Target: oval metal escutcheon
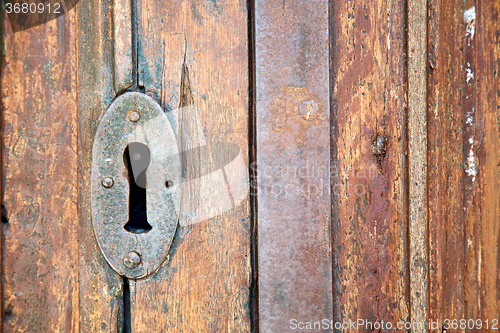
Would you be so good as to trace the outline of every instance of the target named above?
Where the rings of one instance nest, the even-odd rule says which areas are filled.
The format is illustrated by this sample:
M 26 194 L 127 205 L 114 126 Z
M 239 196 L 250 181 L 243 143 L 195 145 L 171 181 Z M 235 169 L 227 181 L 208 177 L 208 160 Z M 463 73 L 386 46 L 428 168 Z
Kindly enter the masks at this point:
M 110 266 L 120 275 L 135 279 L 146 277 L 158 269 L 166 257 L 174 236 L 178 221 L 180 202 L 180 161 L 176 139 L 171 125 L 160 106 L 151 98 L 143 94 L 131 92 L 118 97 L 105 113 L 97 129 L 93 146 L 91 178 L 91 204 L 94 232 L 101 250 Z M 126 227 L 132 218 L 147 226 L 148 228 Z M 144 214 L 137 213 L 143 208 Z

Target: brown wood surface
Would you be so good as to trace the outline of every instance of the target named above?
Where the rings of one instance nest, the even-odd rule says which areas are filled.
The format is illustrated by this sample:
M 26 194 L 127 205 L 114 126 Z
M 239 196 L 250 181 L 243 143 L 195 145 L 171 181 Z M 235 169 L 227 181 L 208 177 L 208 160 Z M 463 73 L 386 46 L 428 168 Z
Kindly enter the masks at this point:
M 479 3 L 467 1 L 453 3 L 431 2 L 429 28 L 429 93 L 428 97 L 429 145 L 430 305 L 430 318 L 442 322 L 446 319 L 487 320 L 498 319 L 499 309 L 498 295 L 499 285 L 499 195 L 500 187 L 498 157 L 499 153 L 499 67 L 499 3 L 494 1 Z M 477 332 L 492 331 L 484 328 L 466 329 L 460 326 L 458 331 Z
M 2 158 L 4 190 L 3 197 L 9 222 L 2 225 L 2 276 L 3 286 L 2 313 L 3 321 L 2 332 L 79 332 L 79 222 L 77 212 L 77 123 L 75 37 L 76 29 L 74 11 L 62 17 L 26 31 L 13 34 L 6 19 L 3 37 L 5 45 L 3 52 L 1 89 L 2 103 Z
M 462 93 L 463 89 L 463 56 L 461 50 L 463 46 L 463 1 L 430 1 L 429 6 L 428 84 L 428 104 L 427 108 L 428 126 L 428 136 L 429 232 L 429 302 L 430 306 L 429 317 L 442 323 L 447 319 L 461 319 L 464 315 L 464 295 L 465 241 L 464 187 L 463 146 L 464 135 L 462 129 L 465 119 L 462 111 L 463 107 Z
M 408 244 L 408 200 L 407 123 L 405 33 L 405 6 L 401 1 L 335 1 L 333 7 L 333 77 L 332 116 L 333 120 L 332 151 L 332 181 L 334 273 L 334 286 L 335 300 L 334 319 L 339 322 L 361 319 L 372 322 L 389 321 L 393 323 L 410 319 Z
M 239 146 L 246 164 L 248 159 L 248 56 L 246 3 L 241 1 L 192 1 L 178 0 L 166 3 L 162 1 L 138 1 L 138 64 L 139 86 L 144 86 L 145 92 L 156 99 L 164 109 L 171 120 L 177 109 L 180 123 L 178 133 L 179 147 L 183 150 L 197 145 L 198 135 L 209 144 L 213 141 L 232 142 Z M 131 283 L 132 332 L 248 332 L 250 328 L 249 289 L 250 279 L 250 232 L 248 197 L 226 213 L 199 222 L 182 217 L 168 258 L 158 272 L 149 278 Z M 185 215 L 196 203 L 186 205 L 181 199 L 181 215 Z M 211 194 L 217 202 L 220 190 L 215 188 Z M 195 115 L 197 111 L 201 131 L 197 131 Z M 198 173 L 190 163 L 191 176 Z M 183 196 L 183 200 L 195 198 L 194 194 L 188 197 Z M 192 154 L 190 162 L 195 162 L 196 158 Z
M 463 111 L 464 152 L 463 161 L 465 174 L 464 195 L 464 212 L 466 217 L 465 288 L 465 319 L 500 320 L 500 198 L 500 80 L 499 76 L 500 66 L 500 3 L 496 1 L 486 1 L 482 2 L 464 1 L 464 51 L 462 81 L 464 94 Z M 476 329 L 471 331 L 480 332 L 485 330 Z
M 341 322 L 362 319 L 373 322 L 439 320 L 439 329 L 415 329 L 411 332 L 442 332 L 445 319 L 500 320 L 500 1 L 389 0 L 329 1 L 137 0 L 80 0 L 74 11 L 30 30 L 13 33 L 6 18 L 3 23 L 1 58 L 2 201 L 6 210 L 2 231 L 2 299 L 0 332 L 129 332 L 166 332 L 289 332 L 292 318 L 304 322 L 326 319 Z M 185 182 L 180 223 L 168 257 L 160 269 L 149 278 L 126 282 L 111 269 L 99 249 L 92 228 L 90 204 L 90 172 L 94 134 L 103 113 L 124 88 L 142 92 L 154 98 L 165 111 L 176 132 L 180 151 L 217 141 L 235 143 L 255 179 L 251 179 L 258 197 L 254 210 L 258 225 L 256 240 L 252 238 L 249 198 L 231 196 L 232 210 L 210 215 L 201 202 L 210 197 L 214 205 L 224 199 L 218 187 L 204 195 L 201 181 L 187 182 L 208 173 L 218 161 L 205 161 L 203 154 L 182 155 Z M 493 329 L 465 329 L 460 326 L 447 332 L 489 332 Z M 249 166 L 249 147 L 257 163 Z M 251 289 L 258 278 L 258 295 Z M 231 187 L 227 172 L 224 186 Z
M 113 88 L 113 59 L 112 18 L 112 2 L 107 0 L 80 0 L 77 8 L 77 17 L 78 27 L 76 40 L 78 63 L 78 84 L 77 88 L 78 96 L 78 144 L 73 148 L 78 150 L 78 164 L 71 166 L 78 169 L 78 216 L 79 220 L 80 308 L 80 332 L 121 332 L 124 326 L 122 278 L 112 270 L 106 261 L 97 243 L 92 227 L 90 192 L 90 178 L 92 159 L 92 147 L 96 130 L 102 116 L 110 105 L 115 95 Z
M 332 318 L 332 263 L 330 239 L 330 177 L 329 172 L 330 140 L 328 47 L 329 43 L 328 12 L 328 0 L 308 1 L 256 1 L 255 16 L 255 55 L 257 162 L 259 182 L 258 192 L 258 251 L 259 297 L 259 330 L 266 333 L 290 331 L 290 321 L 294 319 L 302 322 Z

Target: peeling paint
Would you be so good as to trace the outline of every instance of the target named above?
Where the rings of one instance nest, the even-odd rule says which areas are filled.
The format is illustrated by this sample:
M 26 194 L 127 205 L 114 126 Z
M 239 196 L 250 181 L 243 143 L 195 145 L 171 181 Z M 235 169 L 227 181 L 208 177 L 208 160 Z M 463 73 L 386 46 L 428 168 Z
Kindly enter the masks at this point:
M 467 84 L 469 84 L 471 79 L 475 78 L 474 77 L 474 74 L 470 68 L 466 68 L 466 80 Z
M 477 174 L 476 160 L 474 152 L 474 142 L 473 138 L 469 138 L 469 142 L 471 145 L 467 159 L 467 167 L 465 170 L 468 176 L 472 176 L 472 181 L 474 182 L 476 178 Z
M 466 124 L 471 125 L 473 125 L 474 119 L 475 109 L 473 106 L 472 111 L 468 111 L 466 115 Z
M 465 11 L 464 14 L 464 21 L 467 25 L 466 30 L 466 36 L 470 37 L 470 39 L 468 43 L 468 45 L 470 45 L 470 41 L 474 38 L 475 31 L 475 27 L 476 13 L 475 6 L 472 6 L 472 7 Z

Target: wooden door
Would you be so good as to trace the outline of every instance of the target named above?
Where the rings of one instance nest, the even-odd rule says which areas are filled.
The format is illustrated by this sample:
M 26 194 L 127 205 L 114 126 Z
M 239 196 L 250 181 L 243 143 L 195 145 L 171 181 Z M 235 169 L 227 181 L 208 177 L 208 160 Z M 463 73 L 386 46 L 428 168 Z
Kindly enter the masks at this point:
M 63 2 L 61 15 L 4 15 L 1 48 L 2 143 L 1 332 L 9 332 L 457 332 L 494 332 L 500 328 L 500 67 L 500 3 L 495 0 L 476 1 L 260 0 L 239 1 L 221 0 L 82 0 Z M 184 157 L 180 216 L 172 244 L 160 268 L 146 278 L 134 280 L 120 276 L 111 268 L 101 251 L 93 230 L 91 192 L 92 152 L 97 126 L 114 100 L 133 90 L 157 102 L 175 129 L 179 151 L 209 151 Z M 3 14 L 15 8 L 5 1 Z M 216 149 L 221 143 L 231 145 L 232 149 Z

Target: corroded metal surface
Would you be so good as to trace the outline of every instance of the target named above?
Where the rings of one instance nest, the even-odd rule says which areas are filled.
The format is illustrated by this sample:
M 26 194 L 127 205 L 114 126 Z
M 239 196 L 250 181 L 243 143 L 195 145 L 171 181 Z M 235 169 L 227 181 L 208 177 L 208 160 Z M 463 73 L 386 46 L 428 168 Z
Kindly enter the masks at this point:
M 331 318 L 333 311 L 332 284 L 332 256 L 330 240 L 331 211 L 330 202 L 330 148 L 328 22 L 328 0 L 308 1 L 256 1 L 255 21 L 256 111 L 258 193 L 258 227 L 259 319 L 261 332 L 290 332 L 293 327 L 290 322 L 293 318 L 302 322 L 319 318 Z
M 91 185 L 92 214 L 94 231 L 100 247 L 109 264 L 118 274 L 133 278 L 142 278 L 156 271 L 167 255 L 177 226 L 179 211 L 179 189 L 180 163 L 176 141 L 172 127 L 158 104 L 145 95 L 137 93 L 127 93 L 116 100 L 104 115 L 96 133 L 93 149 Z M 148 146 L 151 156 L 151 160 L 146 172 L 147 184 L 146 188 L 147 222 L 153 227 L 150 231 L 140 234 L 131 233 L 123 229 L 129 218 L 129 185 L 128 175 L 123 156 L 125 148 L 131 142 L 139 142 Z M 133 250 L 140 255 L 141 264 L 131 269 L 125 265 L 123 260 Z M 136 111 L 141 115 L 139 120 L 135 122 L 130 121 L 129 116 L 130 111 Z M 113 178 L 113 186 L 108 188 L 102 186 L 102 180 L 108 177 Z M 167 181 L 171 182 L 172 186 L 164 186 Z

